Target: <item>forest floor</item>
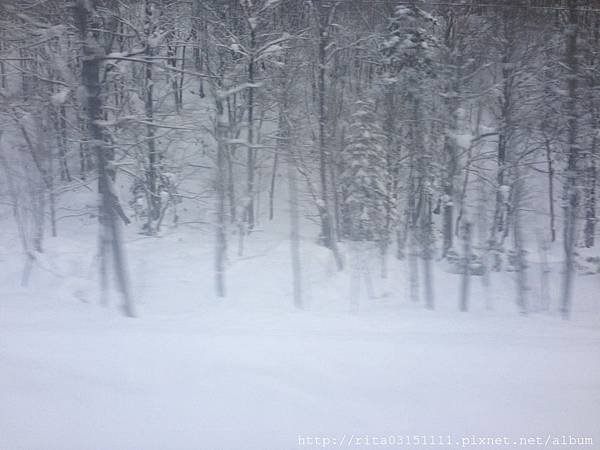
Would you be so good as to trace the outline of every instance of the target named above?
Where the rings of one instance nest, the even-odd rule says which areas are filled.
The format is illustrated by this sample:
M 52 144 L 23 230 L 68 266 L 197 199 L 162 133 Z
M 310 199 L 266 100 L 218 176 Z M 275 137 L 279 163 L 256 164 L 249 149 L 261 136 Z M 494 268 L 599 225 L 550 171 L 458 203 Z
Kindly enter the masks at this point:
M 267 228 L 249 236 L 243 258 L 236 256 L 235 241 L 231 241 L 227 300 L 215 299 L 213 289 L 211 234 L 185 227 L 165 233 L 160 239 L 128 234 L 128 253 L 139 318 L 121 317 L 115 292 L 108 307 L 99 306 L 95 288 L 95 226 L 85 226 L 62 237 L 47 240 L 45 255 L 33 269 L 29 288 L 18 287 L 22 263 L 17 240 L 5 235 L 0 260 L 0 450 L 229 450 L 284 450 L 298 448 L 362 448 L 384 438 L 396 443 L 436 436 L 458 448 L 480 443 L 479 438 L 507 438 L 505 448 L 515 448 L 523 437 L 551 443 L 558 438 L 593 437 L 595 449 L 600 445 L 600 310 L 600 276 L 578 276 L 572 320 L 563 322 L 557 313 L 558 271 L 552 276 L 550 312 L 519 315 L 514 305 L 514 284 L 510 274 L 496 274 L 488 291 L 473 277 L 470 313 L 457 312 L 459 276 L 446 273 L 435 264 L 436 311 L 428 311 L 407 299 L 405 263 L 390 258 L 389 277 L 382 281 L 372 260 L 375 298 L 370 299 L 361 291 L 358 311 L 349 311 L 349 272 L 337 274 L 330 253 L 307 240 L 303 242 L 304 285 L 307 304 L 302 312 L 292 308 L 288 245 L 285 234 Z M 539 301 L 535 264 L 530 279 L 532 305 Z

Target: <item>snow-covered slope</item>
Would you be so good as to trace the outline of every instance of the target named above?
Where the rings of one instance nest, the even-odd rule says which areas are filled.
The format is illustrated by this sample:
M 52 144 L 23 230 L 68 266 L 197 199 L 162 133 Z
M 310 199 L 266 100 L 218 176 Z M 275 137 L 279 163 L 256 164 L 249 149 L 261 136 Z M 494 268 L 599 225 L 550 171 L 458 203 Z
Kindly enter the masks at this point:
M 589 436 L 599 441 L 597 422 L 600 405 L 600 331 L 548 319 L 431 313 L 404 306 L 392 311 L 351 315 L 325 313 L 270 311 L 253 312 L 221 305 L 194 308 L 194 313 L 129 320 L 91 305 L 48 296 L 44 298 L 16 295 L 4 300 L 0 322 L 0 395 L 0 449 L 54 450 L 213 449 L 282 449 L 301 448 L 299 437 L 320 436 L 340 439 L 346 436 L 451 435 L 454 443 L 469 435 L 510 437 L 560 435 Z
M 349 312 L 350 283 L 348 272 L 337 274 L 331 255 L 306 237 L 303 241 L 304 283 L 308 306 L 303 312 L 292 308 L 288 245 L 284 226 L 265 227 L 248 238 L 243 258 L 236 256 L 233 242 L 228 269 L 228 298 L 219 301 L 213 296 L 212 230 L 183 227 L 165 232 L 161 238 L 144 237 L 131 230 L 126 241 L 139 318 L 129 320 L 119 315 L 117 296 L 113 294 L 108 309 L 98 305 L 94 260 L 95 242 L 93 220 L 85 220 L 46 242 L 46 253 L 32 271 L 30 288 L 18 288 L 22 262 L 16 240 L 6 236 L 0 262 L 0 450 L 163 450 L 210 449 L 276 450 L 336 446 L 363 447 L 367 441 L 355 438 L 442 436 L 458 448 L 471 437 L 506 437 L 516 443 L 523 437 L 587 436 L 600 443 L 597 421 L 600 414 L 600 337 L 597 291 L 599 276 L 579 277 L 572 321 L 561 321 L 556 313 L 558 277 L 553 275 L 551 312 L 519 316 L 513 302 L 514 285 L 510 274 L 494 275 L 488 295 L 474 276 L 470 313 L 457 313 L 459 277 L 436 268 L 437 311 L 428 311 L 408 301 L 404 263 L 392 260 L 387 280 L 378 278 L 376 258 L 372 263 L 376 298 L 370 300 L 361 289 L 359 311 Z M 530 281 L 532 304 L 538 302 L 538 280 L 532 265 Z

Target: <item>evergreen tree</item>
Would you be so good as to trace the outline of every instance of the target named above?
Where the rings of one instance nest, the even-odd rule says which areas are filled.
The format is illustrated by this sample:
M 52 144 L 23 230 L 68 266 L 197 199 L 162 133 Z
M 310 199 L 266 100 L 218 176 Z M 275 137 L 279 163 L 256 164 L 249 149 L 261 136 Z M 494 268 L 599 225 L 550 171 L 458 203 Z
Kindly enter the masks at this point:
M 384 135 L 377 121 L 374 105 L 367 101 L 358 100 L 355 104 L 355 112 L 351 115 L 350 132 L 342 156 L 343 171 L 341 178 L 343 200 L 342 204 L 343 226 L 343 232 L 345 237 L 352 240 L 361 240 L 378 241 L 385 238 L 383 234 L 385 222 L 385 206 L 388 199 L 387 184 L 387 173 L 385 153 L 383 142 Z
M 431 28 L 436 23 L 436 19 L 421 7 L 424 3 L 420 0 L 415 0 L 397 6 L 391 19 L 388 31 L 388 36 L 383 45 L 386 66 L 394 73 L 393 78 L 405 94 L 406 113 L 408 126 L 408 173 L 406 214 L 409 247 L 409 264 L 411 275 L 411 296 L 414 301 L 418 299 L 416 258 L 418 243 L 421 247 L 425 280 L 426 306 L 433 309 L 433 286 L 431 260 L 433 256 L 432 199 L 433 188 L 432 169 L 432 143 L 427 141 L 429 126 L 427 118 L 431 116 L 427 112 L 432 103 L 431 94 L 435 87 L 434 60 L 437 52 L 438 44 Z

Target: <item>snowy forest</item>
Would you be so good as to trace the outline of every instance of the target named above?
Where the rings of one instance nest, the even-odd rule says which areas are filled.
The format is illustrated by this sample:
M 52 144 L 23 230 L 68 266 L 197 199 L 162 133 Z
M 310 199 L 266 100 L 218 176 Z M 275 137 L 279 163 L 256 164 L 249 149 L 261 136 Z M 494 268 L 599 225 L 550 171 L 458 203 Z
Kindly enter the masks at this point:
M 600 239 L 598 193 L 600 181 L 600 0 L 0 0 L 0 225 L 0 439 L 0 449 L 56 450 L 80 449 L 274 449 L 380 446 L 515 447 L 540 444 L 594 447 L 600 442 Z

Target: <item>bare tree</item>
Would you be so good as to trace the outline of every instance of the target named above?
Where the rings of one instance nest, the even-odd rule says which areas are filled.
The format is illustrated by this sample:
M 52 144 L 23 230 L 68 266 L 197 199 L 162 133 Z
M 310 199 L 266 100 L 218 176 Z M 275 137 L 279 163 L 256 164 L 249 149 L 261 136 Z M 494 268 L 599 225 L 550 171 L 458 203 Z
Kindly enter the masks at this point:
M 118 212 L 120 208 L 114 188 L 114 182 L 108 168 L 110 148 L 101 123 L 103 117 L 102 86 L 100 77 L 101 65 L 106 52 L 98 40 L 98 31 L 91 26 L 92 22 L 98 19 L 97 2 L 90 3 L 84 0 L 77 0 L 73 6 L 73 13 L 75 24 L 78 30 L 82 45 L 81 64 L 81 81 L 87 117 L 87 124 L 88 140 L 95 154 L 98 173 L 99 209 L 100 229 L 100 245 L 101 273 L 101 289 L 104 293 L 107 289 L 106 268 L 111 256 L 118 289 L 121 295 L 123 312 L 126 316 L 135 317 L 135 312 L 126 263 Z

